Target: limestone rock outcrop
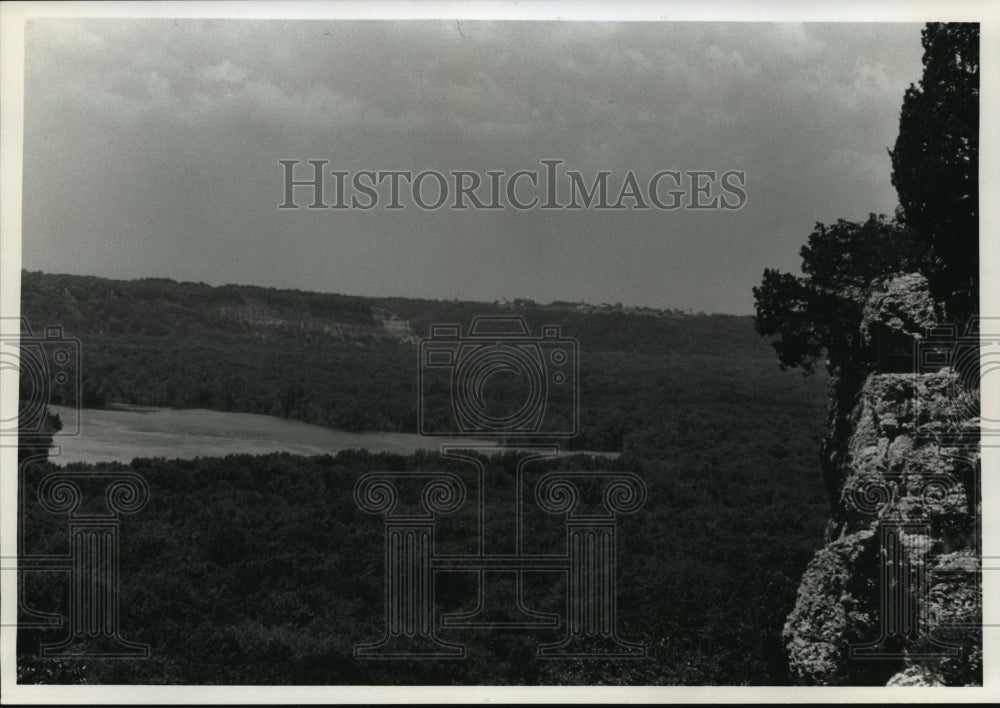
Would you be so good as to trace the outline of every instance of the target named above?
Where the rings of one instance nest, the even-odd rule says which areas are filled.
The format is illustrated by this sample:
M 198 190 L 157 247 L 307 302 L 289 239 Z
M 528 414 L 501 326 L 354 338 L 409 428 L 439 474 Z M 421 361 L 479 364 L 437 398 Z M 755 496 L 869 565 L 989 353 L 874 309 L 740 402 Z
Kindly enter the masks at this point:
M 928 340 L 924 334 L 935 322 L 934 306 L 923 276 L 907 273 L 880 283 L 864 307 L 860 336 L 870 355 L 868 367 L 852 375 L 842 374 L 834 384 L 822 459 L 832 511 L 825 547 L 816 554 L 804 574 L 794 608 L 785 625 L 784 634 L 793 681 L 816 685 L 964 685 L 981 683 L 981 580 L 979 572 L 979 460 L 978 363 L 976 346 L 956 332 L 954 339 Z

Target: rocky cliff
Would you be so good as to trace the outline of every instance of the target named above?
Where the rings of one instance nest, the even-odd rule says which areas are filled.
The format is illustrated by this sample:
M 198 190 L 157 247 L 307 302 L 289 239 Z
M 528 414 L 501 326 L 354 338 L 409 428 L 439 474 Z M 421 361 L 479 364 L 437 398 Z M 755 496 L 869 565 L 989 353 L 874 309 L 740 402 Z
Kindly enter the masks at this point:
M 906 273 L 877 284 L 865 307 L 859 335 L 866 360 L 851 371 L 842 371 L 832 386 L 827 435 L 821 455 L 832 511 L 825 546 L 814 556 L 802 579 L 795 606 L 783 629 L 793 681 L 816 685 L 968 685 L 981 683 L 981 600 L 979 533 L 979 488 L 978 333 L 937 327 L 934 304 L 923 276 Z

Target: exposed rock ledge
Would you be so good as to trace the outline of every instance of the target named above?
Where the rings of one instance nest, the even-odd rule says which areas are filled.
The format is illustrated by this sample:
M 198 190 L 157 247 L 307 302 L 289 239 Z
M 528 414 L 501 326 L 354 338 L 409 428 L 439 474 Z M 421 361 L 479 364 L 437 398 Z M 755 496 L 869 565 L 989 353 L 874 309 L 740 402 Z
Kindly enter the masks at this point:
M 835 382 L 822 458 L 833 511 L 825 546 L 814 556 L 802 579 L 795 607 L 785 623 L 784 634 L 793 680 L 800 684 L 929 686 L 981 684 L 981 616 L 979 560 L 979 459 L 978 434 L 978 389 L 953 368 L 914 368 L 914 347 L 927 327 L 934 324 L 934 308 L 923 276 L 908 273 L 883 282 L 866 304 L 860 336 L 871 355 L 872 371 Z

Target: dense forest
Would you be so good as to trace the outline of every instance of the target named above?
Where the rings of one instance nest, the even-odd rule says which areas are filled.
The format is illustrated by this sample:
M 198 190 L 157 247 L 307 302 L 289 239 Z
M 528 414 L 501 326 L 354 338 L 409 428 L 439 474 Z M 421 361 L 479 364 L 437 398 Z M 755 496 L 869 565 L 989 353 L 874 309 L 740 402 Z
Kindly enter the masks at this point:
M 467 324 L 477 315 L 522 314 L 534 333 L 548 323 L 577 340 L 580 354 L 580 435 L 563 444 L 575 449 L 623 452 L 617 460 L 576 454 L 547 464 L 569 469 L 620 469 L 639 473 L 650 491 L 644 508 L 618 522 L 618 625 L 621 638 L 648 645 L 647 658 L 626 660 L 538 660 L 534 647 L 555 637 L 550 630 L 441 630 L 469 645 L 466 661 L 365 662 L 353 659 L 352 646 L 379 638 L 382 617 L 383 523 L 357 509 L 351 492 L 359 474 L 376 470 L 445 469 L 454 464 L 431 452 L 406 457 L 350 451 L 310 459 L 282 454 L 186 460 L 136 459 L 128 467 L 147 479 L 151 501 L 141 513 L 121 518 L 121 625 L 123 637 L 151 645 L 149 660 L 65 660 L 38 658 L 39 643 L 58 639 L 59 630 L 20 631 L 20 680 L 27 682 L 192 683 L 523 683 L 786 684 L 789 680 L 780 629 L 794 602 L 798 580 L 814 550 L 821 545 L 827 508 L 817 454 L 825 413 L 827 378 L 782 371 L 747 317 L 582 311 L 569 306 L 506 307 L 476 303 L 361 298 L 239 286 L 214 287 L 164 280 L 114 281 L 88 277 L 24 273 L 22 311 L 37 335 L 53 323 L 81 341 L 84 406 L 131 403 L 265 413 L 354 430 L 416 431 L 418 339 L 436 322 Z M 64 553 L 66 520 L 32 504 L 35 483 L 55 465 L 46 462 L 25 469 L 26 520 L 23 553 Z M 40 611 L 66 611 L 65 579 L 55 572 L 25 574 L 26 605 Z M 439 573 L 443 611 L 468 608 L 475 587 L 466 573 Z M 566 581 L 539 573 L 529 599 L 538 609 L 553 609 Z M 490 457 L 489 475 L 512 476 L 513 457 Z M 497 510 L 490 528 L 511 522 Z M 531 543 L 546 544 L 542 527 Z
M 366 298 L 244 286 L 217 287 L 159 279 L 116 281 L 92 277 L 22 273 L 22 314 L 40 337 L 46 325 L 61 324 L 65 335 L 81 340 L 82 403 L 86 408 L 121 403 L 268 414 L 351 431 L 417 432 L 418 338 L 428 336 L 432 323 L 456 323 L 466 328 L 475 316 L 522 315 L 535 336 L 544 324 L 560 325 L 562 336 L 576 339 L 580 360 L 579 435 L 561 443 L 571 449 L 620 452 L 648 446 L 658 450 L 692 444 L 695 428 L 708 427 L 717 444 L 734 437 L 745 443 L 774 436 L 773 445 L 796 436 L 784 430 L 808 418 L 811 436 L 821 421 L 825 381 L 780 373 L 766 344 L 755 336 L 750 317 L 631 314 L 618 310 L 593 314 L 566 307 L 529 306 L 512 309 L 486 303 Z M 383 326 L 379 315 L 391 312 L 406 330 Z M 755 411 L 761 405 L 774 413 L 762 419 Z M 52 403 L 74 405 L 56 394 Z M 762 437 L 759 425 L 774 429 Z M 496 395 L 521 395 L 514 389 Z

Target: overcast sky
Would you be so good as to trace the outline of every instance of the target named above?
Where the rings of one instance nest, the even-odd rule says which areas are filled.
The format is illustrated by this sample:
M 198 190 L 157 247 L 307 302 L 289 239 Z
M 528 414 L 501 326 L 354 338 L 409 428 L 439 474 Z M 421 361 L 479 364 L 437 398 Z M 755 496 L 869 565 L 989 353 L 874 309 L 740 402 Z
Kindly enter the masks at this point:
M 34 270 L 129 278 L 153 276 L 218 284 L 240 283 L 354 294 L 489 300 L 508 297 L 636 304 L 744 314 L 752 311 L 751 291 L 766 266 L 797 270 L 799 249 L 817 221 L 864 219 L 870 211 L 891 214 L 896 204 L 887 151 L 896 138 L 902 94 L 921 74 L 920 24 L 711 24 L 707 23 L 214 21 L 178 20 L 32 20 L 26 38 L 23 267 Z M 544 158 L 559 159 L 591 180 L 598 170 L 610 170 L 614 185 L 631 169 L 643 182 L 660 170 L 744 170 L 748 203 L 741 210 L 419 210 L 283 210 L 283 160 L 329 160 L 328 170 L 384 170 L 538 170 Z

